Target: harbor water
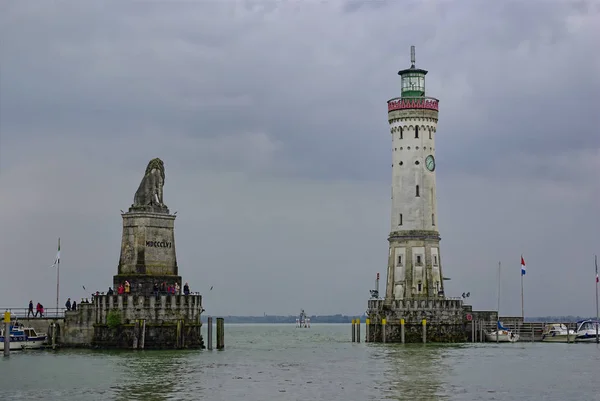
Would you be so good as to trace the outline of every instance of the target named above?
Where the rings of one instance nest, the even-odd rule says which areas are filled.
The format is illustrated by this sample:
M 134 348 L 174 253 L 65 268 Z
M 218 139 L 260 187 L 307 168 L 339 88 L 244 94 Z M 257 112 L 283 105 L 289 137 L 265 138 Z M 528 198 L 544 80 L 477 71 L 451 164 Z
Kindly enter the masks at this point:
M 326 400 L 330 401 L 393 400 L 600 400 L 600 349 L 596 344 L 524 343 L 444 345 L 424 344 L 351 344 L 350 324 L 312 324 L 312 328 L 296 328 L 294 324 L 225 324 L 225 351 L 134 351 L 52 350 L 14 352 L 7 358 L 0 359 L 0 400 L 209 400 L 213 401 L 226 400 L 262 401 L 269 400 Z

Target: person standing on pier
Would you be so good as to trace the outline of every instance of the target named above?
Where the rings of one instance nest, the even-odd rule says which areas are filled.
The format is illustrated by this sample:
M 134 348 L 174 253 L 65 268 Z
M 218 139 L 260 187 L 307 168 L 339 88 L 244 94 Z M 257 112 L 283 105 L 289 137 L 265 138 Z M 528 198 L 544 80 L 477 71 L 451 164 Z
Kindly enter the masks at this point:
M 71 302 L 69 297 L 65 304 L 65 306 L 68 312 L 69 311 L 71 310 Z
M 31 299 L 28 306 L 28 311 L 27 318 L 29 318 L 30 314 L 34 316 L 35 318 L 35 314 L 33 308 L 33 303 Z

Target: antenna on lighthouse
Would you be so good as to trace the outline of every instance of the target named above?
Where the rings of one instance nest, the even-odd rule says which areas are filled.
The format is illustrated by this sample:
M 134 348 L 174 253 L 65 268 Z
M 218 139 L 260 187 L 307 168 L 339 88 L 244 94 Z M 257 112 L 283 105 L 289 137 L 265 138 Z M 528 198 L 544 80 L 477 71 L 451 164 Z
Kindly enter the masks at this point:
M 415 66 L 415 45 L 411 46 L 411 68 L 414 68 Z

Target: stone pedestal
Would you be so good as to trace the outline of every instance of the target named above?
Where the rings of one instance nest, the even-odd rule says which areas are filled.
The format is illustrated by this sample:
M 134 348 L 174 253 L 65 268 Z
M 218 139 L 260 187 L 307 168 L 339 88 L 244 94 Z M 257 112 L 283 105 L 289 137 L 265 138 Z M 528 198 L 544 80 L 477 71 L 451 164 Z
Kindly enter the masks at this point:
M 181 278 L 178 274 L 178 269 L 176 257 L 174 235 L 174 224 L 175 216 L 165 213 L 136 209 L 132 207 L 128 213 L 122 214 L 123 222 L 123 229 L 120 259 L 118 267 L 118 274 L 113 277 L 114 290 L 125 281 L 129 281 L 132 294 L 149 295 L 153 293 L 153 286 L 155 282 L 159 285 L 163 282 L 173 285 L 177 283 L 182 288 Z
M 370 323 L 367 341 L 372 342 L 383 342 L 383 335 L 382 330 L 386 329 L 385 342 L 402 342 L 401 319 L 404 319 L 405 343 L 418 343 L 423 341 L 423 319 L 426 319 L 426 334 L 427 342 L 444 343 L 460 343 L 468 341 L 465 328 L 467 322 L 462 300 L 448 299 L 429 299 L 427 300 L 399 300 L 388 302 L 381 300 L 368 300 L 369 306 L 368 312 Z M 386 325 L 382 324 L 383 319 L 386 319 Z

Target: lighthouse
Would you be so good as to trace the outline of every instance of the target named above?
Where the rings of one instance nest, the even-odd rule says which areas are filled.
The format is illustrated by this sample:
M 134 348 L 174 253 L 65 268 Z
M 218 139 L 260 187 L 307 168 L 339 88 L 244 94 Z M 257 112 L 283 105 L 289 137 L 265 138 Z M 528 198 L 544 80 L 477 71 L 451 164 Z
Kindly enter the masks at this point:
M 439 100 L 426 94 L 426 76 L 428 71 L 415 66 L 415 47 L 411 46 L 411 67 L 399 71 L 401 87 L 401 96 L 388 101 L 388 118 L 392 149 L 391 228 L 389 238 L 389 254 L 385 301 L 420 299 L 444 299 L 444 291 L 442 269 L 439 244 L 440 238 L 437 221 L 435 140 L 437 135 Z

